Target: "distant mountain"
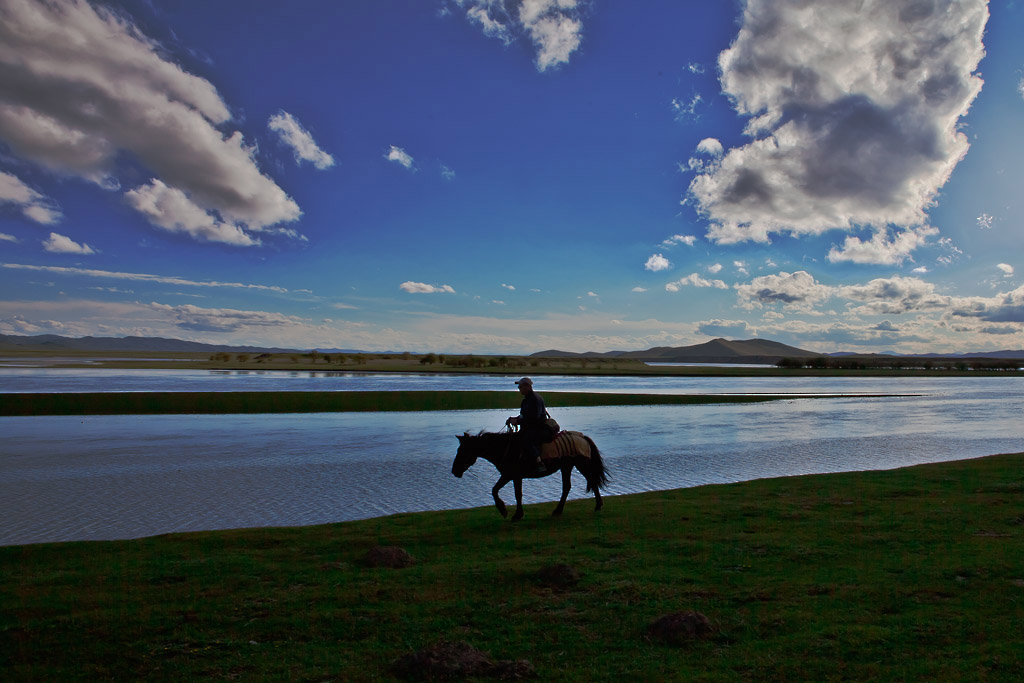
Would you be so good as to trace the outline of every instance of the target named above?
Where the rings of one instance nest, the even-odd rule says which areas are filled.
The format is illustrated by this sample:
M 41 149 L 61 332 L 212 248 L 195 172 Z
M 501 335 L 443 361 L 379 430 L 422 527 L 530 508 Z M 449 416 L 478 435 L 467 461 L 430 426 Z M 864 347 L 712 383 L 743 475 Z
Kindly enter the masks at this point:
M 55 335 L 34 335 L 30 336 L 10 335 L 0 335 L 0 350 L 43 351 L 55 352 L 68 351 L 82 351 L 183 352 L 201 352 L 298 353 L 302 351 L 292 349 L 269 348 L 246 346 L 217 345 L 158 337 L 89 337 L 74 338 Z
M 574 353 L 553 350 L 532 354 L 536 357 L 570 357 L 619 358 L 652 362 L 757 363 L 773 363 L 783 358 L 813 357 L 823 355 L 769 340 L 757 339 L 731 341 L 719 338 L 701 344 L 682 347 L 656 347 L 641 351 L 615 351 L 604 353 Z

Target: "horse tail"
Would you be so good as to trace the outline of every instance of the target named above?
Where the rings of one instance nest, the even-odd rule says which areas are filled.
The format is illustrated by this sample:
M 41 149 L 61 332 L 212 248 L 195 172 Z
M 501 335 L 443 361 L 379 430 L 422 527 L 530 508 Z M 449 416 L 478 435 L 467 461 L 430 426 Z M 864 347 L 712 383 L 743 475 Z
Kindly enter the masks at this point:
M 589 459 L 590 463 L 589 472 L 585 478 L 587 483 L 586 492 L 590 492 L 595 489 L 605 488 L 608 483 L 608 475 L 599 450 L 595 443 L 589 436 L 581 435 L 587 442 L 590 448 L 591 453 Z

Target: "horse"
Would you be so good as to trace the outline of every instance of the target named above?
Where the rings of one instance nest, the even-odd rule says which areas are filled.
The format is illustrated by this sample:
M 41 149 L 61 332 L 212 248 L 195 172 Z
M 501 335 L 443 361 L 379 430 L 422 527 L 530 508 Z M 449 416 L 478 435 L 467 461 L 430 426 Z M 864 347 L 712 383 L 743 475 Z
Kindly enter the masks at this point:
M 542 478 L 561 470 L 562 478 L 562 488 L 561 499 L 551 515 L 561 516 L 571 485 L 571 474 L 574 467 L 585 477 L 587 484 L 586 492 L 593 491 L 596 499 L 595 512 L 603 507 L 600 489 L 607 485 L 608 478 L 600 452 L 593 440 L 579 432 L 562 432 L 551 442 L 541 445 L 541 454 L 546 467 L 545 471 L 537 471 L 533 458 L 525 459 L 520 454 L 520 434 L 512 432 L 482 433 L 473 436 L 467 432 L 458 437 L 459 445 L 452 467 L 452 474 L 459 479 L 480 457 L 490 462 L 498 469 L 500 477 L 492 490 L 495 505 L 502 516 L 507 517 L 507 509 L 498 492 L 510 481 L 514 482 L 517 507 L 511 521 L 516 522 L 523 518 L 522 491 L 522 479 Z

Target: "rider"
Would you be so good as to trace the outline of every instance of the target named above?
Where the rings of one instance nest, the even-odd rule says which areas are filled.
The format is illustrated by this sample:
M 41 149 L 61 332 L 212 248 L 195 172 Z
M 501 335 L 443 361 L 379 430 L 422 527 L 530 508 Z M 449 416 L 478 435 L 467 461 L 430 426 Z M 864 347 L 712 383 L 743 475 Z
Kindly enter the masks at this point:
M 545 468 L 540 455 L 540 445 L 548 438 L 548 431 L 545 425 L 546 410 L 542 397 L 533 390 L 533 381 L 527 376 L 515 382 L 523 396 L 519 416 L 507 418 L 506 424 L 519 426 L 522 452 L 524 457 L 524 464 L 535 463 L 537 470 L 542 472 Z

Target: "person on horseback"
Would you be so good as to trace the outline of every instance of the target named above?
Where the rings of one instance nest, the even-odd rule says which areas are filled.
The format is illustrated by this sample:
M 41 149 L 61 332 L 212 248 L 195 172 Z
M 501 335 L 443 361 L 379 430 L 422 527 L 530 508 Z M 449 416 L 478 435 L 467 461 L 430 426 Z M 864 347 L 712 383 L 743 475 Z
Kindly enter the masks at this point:
M 545 423 L 547 413 L 542 397 L 533 390 L 533 381 L 527 376 L 515 382 L 523 396 L 519 415 L 507 419 L 506 425 L 516 425 L 520 427 L 520 445 L 524 468 L 533 465 L 540 473 L 546 469 L 540 455 L 540 445 L 549 439 L 550 435 Z

